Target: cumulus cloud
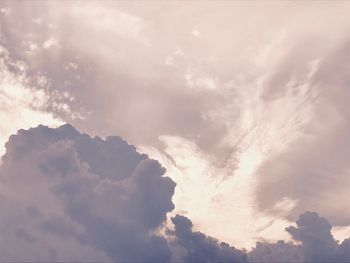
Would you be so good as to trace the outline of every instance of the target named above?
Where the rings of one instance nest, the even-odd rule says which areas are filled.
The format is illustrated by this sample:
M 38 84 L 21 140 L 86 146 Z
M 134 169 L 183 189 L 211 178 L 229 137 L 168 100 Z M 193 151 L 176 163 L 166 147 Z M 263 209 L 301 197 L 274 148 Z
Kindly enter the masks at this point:
M 199 232 L 192 231 L 192 222 L 184 216 L 176 216 L 171 220 L 176 230 L 168 230 L 160 234 L 165 225 L 167 213 L 174 209 L 172 201 L 175 184 L 170 178 L 164 176 L 165 170 L 157 161 L 149 159 L 147 155 L 138 153 L 135 147 L 128 144 L 119 137 L 113 136 L 103 139 L 80 133 L 68 124 L 54 129 L 42 125 L 28 130 L 19 130 L 16 135 L 12 135 L 6 145 L 6 151 L 0 167 L 1 207 L 1 242 L 0 249 L 2 261 L 23 261 L 27 260 L 44 261 L 112 261 L 135 262 L 163 262 L 180 260 L 184 262 L 246 262 L 246 253 Z
M 339 245 L 337 241 L 332 237 L 331 230 L 332 226 L 330 224 L 326 219 L 321 217 L 315 213 L 308 212 L 301 215 L 299 219 L 296 223 L 298 227 L 291 226 L 285 229 L 290 233 L 294 240 L 300 241 L 303 253 L 304 261 L 310 262 L 345 262 L 350 261 L 349 254 L 343 252 L 349 251 L 350 247 L 348 247 L 348 240 L 344 241 Z
M 249 262 L 259 262 L 263 263 L 268 262 L 303 262 L 301 247 L 298 245 L 296 245 L 292 242 L 287 242 L 280 240 L 279 242 L 273 243 L 261 242 L 257 242 L 255 247 L 249 252 L 248 256 Z
M 92 138 L 85 134 L 81 134 L 68 124 L 55 129 L 42 126 L 28 130 L 21 130 L 10 138 L 6 145 L 6 150 L 0 170 L 1 186 L 1 261 L 11 261 L 36 260 L 40 261 L 91 260 L 142 261 L 163 262 L 170 261 L 171 255 L 166 240 L 158 233 L 166 219 L 166 213 L 174 208 L 171 198 L 174 192 L 175 183 L 169 178 L 164 176 L 165 169 L 156 161 L 149 159 L 146 155 L 138 153 L 135 148 L 118 137 L 109 137 L 104 140 L 98 137 Z
M 173 242 L 174 245 L 179 246 L 183 249 L 184 256 L 183 257 L 184 262 L 206 262 L 204 263 L 213 262 L 247 262 L 246 257 L 246 252 L 238 250 L 226 243 L 222 242 L 220 243 L 215 239 L 204 234 L 200 232 L 194 232 L 192 229 L 193 225 L 190 219 L 179 215 L 177 215 L 171 219 L 175 227 L 175 231 L 171 234 L 175 235 L 175 239 Z
M 162 262 L 311 262 L 346 262 L 350 260 L 350 238 L 340 243 L 331 234 L 332 226 L 327 220 L 312 212 L 303 213 L 295 224 L 286 228 L 293 241 L 279 241 L 275 243 L 260 241 L 249 251 L 241 250 L 195 229 L 190 219 L 179 214 L 171 218 L 171 224 L 167 224 L 167 215 L 175 208 L 172 199 L 176 184 L 165 174 L 165 170 L 158 162 L 139 152 L 120 137 L 112 136 L 103 139 L 78 132 L 73 126 L 67 124 L 54 129 L 42 125 L 28 130 L 20 130 L 9 138 L 0 168 L 0 209 L 1 213 L 0 232 L 0 261 L 85 261 Z
M 299 245 L 293 244 L 292 242 L 286 243 L 283 241 L 279 241 L 276 243 L 257 243 L 256 247 L 249 253 L 249 260 L 252 262 L 349 262 L 350 258 L 349 238 L 340 243 L 336 240 L 335 240 L 331 232 L 332 227 L 326 219 L 313 212 L 304 212 L 299 218 L 296 223 L 296 226 L 290 226 L 285 229 L 292 236 L 293 240 L 300 243 Z

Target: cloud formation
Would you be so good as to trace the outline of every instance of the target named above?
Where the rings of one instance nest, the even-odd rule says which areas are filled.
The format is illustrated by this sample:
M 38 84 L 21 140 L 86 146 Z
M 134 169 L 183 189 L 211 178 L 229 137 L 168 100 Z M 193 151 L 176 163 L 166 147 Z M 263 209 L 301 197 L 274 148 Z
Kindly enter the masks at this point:
M 92 260 L 137 261 L 168 262 L 171 256 L 166 240 L 158 232 L 166 219 L 166 213 L 174 208 L 171 198 L 174 192 L 175 184 L 170 178 L 164 176 L 165 169 L 156 161 L 149 159 L 146 155 L 138 153 L 134 147 L 129 145 L 119 137 L 109 137 L 104 140 L 98 137 L 92 138 L 85 134 L 81 134 L 68 124 L 55 129 L 42 126 L 28 130 L 21 130 L 10 138 L 6 145 L 6 150 L 0 170 L 1 186 L 1 261 L 22 261 L 28 259 L 38 261 Z
M 0 42 L 0 117 L 3 123 L 0 128 L 0 154 L 4 154 L 4 145 L 8 137 L 19 129 L 22 128 L 27 128 L 41 124 L 51 125 L 55 126 L 56 125 L 62 124 L 62 121 L 58 116 L 46 111 L 47 104 L 51 99 L 51 97 L 47 91 L 47 79 L 41 74 L 29 75 L 27 64 L 23 61 L 13 59 L 12 55 L 6 47 Z M 62 107 L 62 103 L 56 102 L 57 107 Z
M 309 81 L 312 92 L 319 90 L 318 96 L 310 113 L 312 120 L 304 125 L 304 132 L 294 140 L 282 151 L 277 155 L 269 157 L 259 168 L 257 172 L 259 179 L 257 194 L 257 202 L 264 211 L 272 211 L 275 204 L 287 197 L 296 201 L 295 205 L 288 215 L 289 219 L 293 220 L 301 213 L 311 207 L 328 218 L 334 225 L 347 226 L 350 222 L 350 215 L 348 211 L 349 202 L 346 193 L 350 185 L 349 176 L 349 142 L 348 133 L 350 126 L 350 108 L 346 105 L 349 98 L 347 83 L 350 78 L 348 67 L 346 62 L 349 55 L 348 42 L 342 44 L 337 49 L 330 52 L 318 63 L 317 69 Z M 283 91 L 280 87 L 276 90 Z M 286 69 L 289 73 L 292 69 Z M 297 66 L 293 66 L 294 71 Z
M 19 130 L 16 135 L 12 135 L 6 145 L 6 152 L 2 159 L 0 170 L 1 202 L 1 239 L 0 252 L 2 261 L 88 261 L 159 262 L 175 261 L 178 259 L 184 262 L 246 262 L 246 253 L 199 232 L 192 232 L 192 222 L 185 217 L 177 215 L 172 220 L 175 230 L 167 230 L 165 235 L 160 233 L 165 226 L 167 213 L 174 209 L 172 201 L 175 184 L 170 178 L 164 176 L 165 170 L 157 161 L 149 159 L 147 155 L 138 153 L 135 147 L 128 144 L 119 137 L 111 136 L 104 140 L 98 137 L 92 138 L 86 134 L 82 134 L 67 124 L 54 129 L 42 125 L 28 130 Z
M 175 239 L 172 244 L 176 246 L 180 246 L 184 250 L 184 254 L 183 258 L 184 262 L 188 263 L 193 262 L 201 262 L 205 263 L 214 262 L 247 262 L 247 256 L 245 252 L 238 250 L 226 243 L 222 242 L 220 243 L 219 241 L 200 232 L 194 232 L 192 229 L 193 225 L 191 221 L 187 218 L 183 216 L 177 215 L 171 219 L 171 220 L 175 227 L 175 231 L 169 234 L 175 235 Z
M 316 213 L 308 212 L 302 214 L 294 226 L 290 226 L 285 229 L 297 244 L 291 241 L 280 241 L 273 243 L 260 241 L 250 251 L 240 250 L 228 244 L 194 229 L 193 223 L 186 216 L 178 215 L 171 218 L 171 224 L 167 224 L 167 216 L 174 208 L 172 201 L 176 184 L 165 173 L 165 169 L 155 160 L 150 159 L 147 155 L 138 153 L 135 147 L 115 135 L 103 139 L 80 133 L 70 125 L 66 124 L 55 129 L 41 126 L 27 130 L 19 130 L 16 135 L 12 135 L 6 145 L 6 151 L 0 167 L 0 191 L 1 229 L 0 261 L 85 261 L 162 262 L 299 262 L 346 262 L 350 260 L 350 238 L 338 243 L 331 233 L 331 224 Z
M 48 125 L 69 122 L 86 133 L 104 137 L 110 134 L 118 134 L 141 149 L 155 149 L 167 162 L 168 174 L 180 186 L 182 198 L 174 198 L 178 211 L 183 211 L 204 232 L 236 245 L 250 246 L 262 238 L 282 239 L 282 229 L 311 208 L 329 219 L 333 226 L 349 226 L 350 220 L 348 194 L 349 147 L 348 67 L 350 14 L 347 2 L 273 2 L 269 3 L 213 2 L 183 4 L 179 2 L 155 2 L 144 4 L 117 1 L 61 2 L 50 1 L 44 5 L 38 2 L 1 1 L 0 6 L 0 38 L 1 50 L 0 117 L 4 121 L 0 129 L 0 143 L 19 128 L 28 128 L 41 123 Z M 119 163 L 110 164 L 101 157 L 98 161 L 80 151 L 80 157 L 89 163 L 91 171 L 105 178 Z M 193 195 L 193 186 L 181 187 L 190 181 L 196 186 L 200 180 L 201 188 L 210 191 L 203 202 L 200 191 Z M 238 229 L 225 219 L 233 217 L 242 227 Z M 184 152 L 185 162 L 177 162 L 179 149 Z M 205 168 L 198 169 L 198 163 L 205 164 Z M 197 156 L 189 162 L 187 156 Z M 22 230 L 20 236 L 29 238 Z M 171 174 L 175 170 L 179 171 L 178 175 Z
M 249 254 L 249 260 L 252 262 L 350 262 L 350 239 L 346 239 L 339 244 L 339 242 L 335 240 L 331 232 L 332 227 L 326 219 L 313 212 L 304 212 L 299 218 L 296 223 L 296 226 L 290 226 L 285 229 L 290 234 L 294 241 L 300 242 L 300 245 L 296 245 L 290 242 L 279 241 L 275 244 L 267 243 L 258 243 L 254 249 Z

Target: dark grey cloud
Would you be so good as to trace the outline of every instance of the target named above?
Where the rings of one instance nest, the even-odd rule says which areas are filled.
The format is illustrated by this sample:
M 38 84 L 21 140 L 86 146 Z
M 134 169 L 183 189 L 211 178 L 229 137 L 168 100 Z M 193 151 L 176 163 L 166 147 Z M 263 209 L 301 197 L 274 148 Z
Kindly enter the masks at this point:
M 42 126 L 28 130 L 21 130 L 10 138 L 6 145 L 6 152 L 2 159 L 0 171 L 3 197 L 1 201 L 1 260 L 20 261 L 27 259 L 38 261 L 60 260 L 110 260 L 139 262 L 141 261 L 166 262 L 172 258 L 166 239 L 157 233 L 166 220 L 166 214 L 174 208 L 171 198 L 174 192 L 175 184 L 170 178 L 164 176 L 165 170 L 157 161 L 149 159 L 146 155 L 138 153 L 135 148 L 118 137 L 110 137 L 103 139 L 82 134 L 68 124 L 55 129 Z M 23 247 L 16 245 L 17 240 Z
M 193 226 L 191 220 L 183 216 L 178 215 L 172 218 L 172 222 L 176 228 L 167 234 L 175 236 L 170 245 L 181 248 L 182 249 L 174 250 L 184 262 L 259 262 L 263 263 L 270 262 L 316 262 L 320 263 L 325 262 L 350 262 L 350 239 L 346 239 L 340 243 L 334 238 L 331 232 L 332 226 L 326 219 L 313 212 L 304 212 L 296 222 L 296 226 L 290 226 L 285 229 L 291 236 L 292 240 L 287 242 L 282 240 L 272 243 L 260 241 L 248 252 L 244 250 L 239 250 L 223 242 L 220 243 L 217 239 L 207 236 L 203 233 L 192 230 Z
M 98 137 L 92 138 L 86 134 L 81 134 L 70 125 L 66 125 L 53 129 L 42 125 L 28 130 L 19 130 L 16 135 L 12 135 L 6 145 L 6 152 L 2 159 L 0 170 L 3 197 L 1 201 L 1 260 L 63 261 L 68 260 L 87 261 L 85 260 L 136 262 L 165 262 L 178 259 L 188 262 L 246 262 L 246 253 L 198 232 L 193 232 L 191 220 L 178 215 L 172 219 L 176 231 L 167 230 L 167 240 L 163 235 L 157 234 L 164 225 L 167 213 L 173 210 L 174 206 L 171 199 L 174 193 L 175 183 L 169 178 L 164 176 L 165 170 L 157 161 L 149 159 L 146 155 L 138 153 L 135 147 L 128 144 L 119 137 L 108 137 L 104 140 Z M 178 249 L 186 251 L 186 255 L 183 259 L 180 254 L 175 253 Z
M 340 242 L 336 241 L 331 232 L 332 226 L 325 218 L 320 217 L 317 213 L 307 212 L 301 215 L 294 226 L 287 227 L 286 231 L 291 235 L 293 242 L 279 241 L 275 243 L 260 242 L 250 251 L 240 250 L 194 229 L 191 220 L 183 216 L 177 215 L 171 219 L 174 230 L 165 225 L 167 213 L 175 209 L 172 200 L 175 184 L 170 178 L 164 176 L 165 170 L 158 162 L 138 153 L 135 147 L 128 144 L 119 137 L 93 138 L 86 134 L 82 134 L 69 125 L 64 125 L 55 129 L 41 126 L 27 130 L 19 130 L 16 135 L 12 135 L 6 145 L 6 151 L 0 167 L 0 179 L 1 238 L 0 249 L 1 261 L 90 261 L 161 262 L 315 262 L 350 262 L 350 238 Z
M 175 237 L 173 244 L 182 248 L 183 248 L 184 252 L 183 258 L 184 262 L 201 262 L 205 263 L 214 262 L 247 262 L 246 253 L 243 251 L 238 250 L 226 243 L 222 242 L 220 243 L 219 241 L 200 232 L 194 232 L 192 229 L 193 226 L 191 220 L 183 216 L 177 215 L 171 219 L 175 227 L 175 231 L 172 233 Z
M 174 206 L 171 199 L 174 193 L 175 183 L 169 178 L 164 176 L 165 170 L 157 161 L 149 159 L 147 155 L 138 153 L 135 147 L 128 144 L 119 137 L 92 138 L 86 134 L 82 134 L 68 124 L 54 129 L 42 125 L 28 130 L 19 130 L 16 135 L 12 135 L 6 145 L 6 152 L 2 159 L 0 170 L 1 186 L 3 197 L 1 201 L 1 260 L 20 261 L 25 260 L 46 261 L 85 260 L 136 262 L 167 262 L 179 258 L 185 262 L 246 262 L 246 253 L 198 232 L 193 232 L 191 220 L 178 215 L 172 219 L 176 231 L 167 231 L 167 240 L 163 235 L 157 234 L 164 225 L 167 213 L 173 210 Z M 175 252 L 179 248 L 186 251 L 184 259 Z
M 304 261 L 309 262 L 349 262 L 350 260 L 349 254 L 350 248 L 348 239 L 344 240 L 341 244 L 335 240 L 331 232 L 332 227 L 326 219 L 321 217 L 317 213 L 307 212 L 300 216 L 296 223 L 297 227 L 291 226 L 286 229 L 291 235 L 294 240 L 301 242 L 302 251 L 304 257 Z
M 331 232 L 332 227 L 326 219 L 313 212 L 304 212 L 296 222 L 296 226 L 290 226 L 285 229 L 290 234 L 294 241 L 301 243 L 298 245 L 291 242 L 287 243 L 283 241 L 279 241 L 276 243 L 265 243 L 263 242 L 257 243 L 256 247 L 249 253 L 249 260 L 252 262 L 319 262 L 350 262 L 350 249 L 349 242 L 349 238 L 340 243 L 336 240 L 334 238 Z
M 292 242 L 286 242 L 281 240 L 275 243 L 261 242 L 257 242 L 254 248 L 249 252 L 248 256 L 249 262 L 259 262 L 263 263 L 268 262 L 272 263 L 273 262 L 303 262 L 303 258 L 301 249 L 301 245 L 296 245 Z

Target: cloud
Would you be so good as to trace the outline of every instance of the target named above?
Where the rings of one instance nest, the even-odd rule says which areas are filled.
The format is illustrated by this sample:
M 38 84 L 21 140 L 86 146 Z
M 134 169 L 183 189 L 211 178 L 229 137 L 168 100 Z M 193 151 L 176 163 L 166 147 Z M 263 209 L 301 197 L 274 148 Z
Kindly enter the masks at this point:
M 348 245 L 348 241 L 345 241 L 339 245 L 337 241 L 333 237 L 331 233 L 331 229 L 332 227 L 328 221 L 324 218 L 320 217 L 317 213 L 305 212 L 307 213 L 302 214 L 299 219 L 296 223 L 298 227 L 291 226 L 286 229 L 291 235 L 294 240 L 301 242 L 302 252 L 303 250 L 304 261 L 310 262 L 346 262 L 350 260 L 350 258 L 345 254 L 343 252 L 349 249 Z
M 163 262 L 174 261 L 178 258 L 185 262 L 201 261 L 206 262 L 246 262 L 246 253 L 198 232 L 193 232 L 191 221 L 183 216 L 177 216 L 172 219 L 176 231 L 169 230 L 161 234 L 165 226 L 167 213 L 174 209 L 172 198 L 174 194 L 175 183 L 169 178 L 164 176 L 165 170 L 157 161 L 149 159 L 147 155 L 138 153 L 135 147 L 128 144 L 119 137 L 111 136 L 104 139 L 83 134 L 67 124 L 54 129 L 42 125 L 28 130 L 19 130 L 16 135 L 12 135 L 6 145 L 6 151 L 0 167 L 1 204 L 1 261 L 21 261 L 25 260 L 46 261 L 88 261 Z M 187 255 L 183 257 L 175 251 L 185 250 Z
M 349 96 L 346 84 L 350 78 L 348 67 L 346 62 L 349 55 L 348 40 L 338 45 L 336 49 L 331 49 L 319 63 L 309 82 L 310 94 L 317 92 L 317 96 L 312 104 L 312 108 L 309 114 L 310 120 L 303 124 L 303 132 L 278 154 L 270 157 L 260 166 L 257 172 L 259 179 L 256 200 L 262 210 L 275 213 L 272 208 L 285 197 L 296 201 L 294 207 L 287 214 L 287 218 L 293 220 L 301 213 L 311 208 L 328 218 L 333 225 L 346 226 L 350 224 L 350 215 L 347 208 L 349 204 L 347 196 L 347 190 L 350 185 L 349 174 L 349 144 L 348 133 L 350 126 L 350 109 L 347 103 Z M 291 74 L 292 69 L 285 69 Z M 293 71 L 298 67 L 293 66 Z M 277 88 L 281 92 L 283 88 Z
M 188 262 L 247 262 L 246 257 L 246 253 L 242 251 L 238 250 L 226 243 L 220 243 L 215 238 L 209 237 L 204 234 L 200 232 L 193 232 L 192 228 L 193 226 L 191 220 L 183 216 L 177 215 L 171 219 L 175 227 L 175 231 L 171 233 L 175 236 L 175 240 L 173 242 L 174 245 L 181 247 L 184 251 L 183 262 Z
M 41 126 L 27 130 L 21 130 L 6 143 L 6 153 L 2 158 L 3 163 L 0 168 L 1 188 L 1 241 L 0 252 L 2 261 L 45 260 L 72 261 L 101 260 L 166 262 L 170 260 L 171 254 L 165 238 L 158 233 L 166 219 L 166 214 L 174 208 L 171 198 L 174 192 L 175 184 L 170 178 L 164 176 L 165 169 L 156 161 L 149 159 L 146 155 L 138 153 L 135 148 L 118 137 L 109 137 L 104 140 L 97 137 L 93 138 L 77 131 L 70 125 L 65 125 L 55 129 Z
M 279 242 L 273 243 L 261 242 L 257 242 L 254 248 L 249 252 L 248 256 L 249 262 L 259 262 L 263 263 L 268 262 L 272 263 L 273 262 L 303 262 L 301 246 L 295 244 L 291 242 L 287 242 L 280 240 Z
M 248 252 L 244 250 L 238 250 L 225 243 L 219 241 L 200 232 L 194 232 L 191 220 L 183 216 L 177 215 L 171 219 L 175 227 L 175 231 L 169 231 L 169 234 L 174 236 L 171 245 L 180 247 L 183 250 L 176 250 L 185 262 L 269 262 L 348 262 L 350 259 L 350 239 L 346 239 L 340 243 L 334 238 L 331 232 L 332 227 L 326 219 L 313 212 L 304 212 L 298 219 L 295 226 L 290 226 L 285 229 L 291 236 L 294 242 L 290 241 L 287 242 L 282 240 L 272 243 L 261 241 L 256 243 L 252 250 Z
M 90 261 L 164 262 L 180 260 L 186 262 L 202 261 L 207 262 L 246 262 L 246 253 L 198 232 L 193 232 L 191 221 L 183 216 L 177 216 L 172 219 L 176 231 L 167 230 L 165 234 L 161 234 L 165 226 L 167 213 L 174 209 L 172 198 L 174 194 L 175 184 L 170 178 L 164 176 L 165 170 L 157 161 L 149 159 L 147 155 L 138 153 L 135 147 L 128 144 L 119 137 L 111 136 L 104 139 L 83 134 L 67 124 L 54 129 L 42 125 L 28 130 L 20 130 L 9 138 L 0 168 L 1 206 L 1 261 L 23 261 L 28 259 L 38 261 Z M 187 253 L 184 258 L 177 252 L 183 250 Z
M 343 262 L 350 261 L 350 238 L 340 243 L 331 234 L 332 226 L 326 219 L 313 212 L 302 213 L 295 224 L 286 228 L 293 241 L 279 241 L 275 243 L 260 241 L 250 251 L 240 250 L 228 244 L 194 229 L 193 223 L 185 216 L 177 215 L 171 218 L 172 225 L 167 225 L 167 215 L 175 208 L 172 199 L 176 184 L 165 173 L 165 169 L 155 160 L 150 159 L 147 155 L 138 153 L 135 147 L 130 145 L 119 137 L 113 136 L 103 139 L 78 132 L 73 126 L 67 124 L 54 129 L 42 125 L 28 130 L 20 130 L 9 138 L 0 168 L 0 186 L 1 232 L 0 261 L 24 261 L 29 259 L 36 261 L 76 261 L 175 262 Z
M 236 242 L 241 242 L 236 236 L 228 233 L 225 222 L 227 217 L 235 217 L 244 226 L 240 230 L 249 244 L 274 232 L 274 237 L 282 238 L 283 233 L 270 226 L 264 233 L 257 231 L 268 222 L 281 222 L 285 225 L 294 220 L 303 212 L 312 208 L 328 218 L 332 224 L 344 226 L 349 224 L 347 189 L 349 184 L 347 168 L 348 144 L 347 135 L 348 125 L 347 66 L 349 30 L 349 9 L 346 3 L 317 2 L 313 3 L 272 2 L 267 4 L 234 2 L 204 3 L 191 2 L 185 6 L 176 2 L 137 4 L 129 2 L 49 2 L 44 5 L 32 2 L 1 1 L 1 43 L 8 51 L 14 61 L 23 61 L 29 77 L 33 80 L 39 73 L 46 77 L 34 82 L 35 86 L 45 82 L 44 114 L 27 114 L 27 108 L 8 100 L 5 114 L 0 118 L 17 127 L 9 129 L 3 124 L 4 138 L 22 126 L 27 128 L 42 122 L 49 124 L 51 113 L 57 119 L 72 123 L 79 129 L 92 135 L 118 134 L 137 146 L 154 147 L 161 152 L 168 146 L 159 138 L 172 136 L 193 144 L 198 152 L 213 170 L 217 167 L 225 168 L 209 174 L 203 188 L 212 191 L 208 196 L 216 196 L 200 209 L 187 203 L 176 203 L 179 210 L 185 209 L 193 211 L 191 220 L 205 231 L 212 227 L 210 234 L 226 241 L 233 236 Z M 210 211 L 213 206 L 224 212 L 210 213 L 211 220 L 204 219 L 201 211 Z M 176 148 L 166 151 L 170 160 L 176 158 L 168 152 L 176 152 Z M 192 163 L 188 170 L 195 171 L 197 164 Z M 222 177 L 235 179 L 222 183 Z M 183 167 L 171 164 L 183 173 Z M 194 197 L 190 191 L 184 200 Z M 255 223 L 255 218 L 267 219 Z M 188 177 L 197 178 L 192 172 Z M 221 184 L 219 188 L 212 187 Z
M 45 82 L 46 78 L 39 74 L 32 76 L 28 71 L 28 66 L 24 61 L 13 59 L 9 50 L 0 43 L 0 117 L 3 123 L 0 127 L 0 154 L 4 154 L 4 145 L 7 138 L 21 128 L 27 128 L 35 126 L 41 123 L 52 126 L 56 126 L 62 123 L 62 121 L 58 116 L 46 111 L 47 101 L 51 98 L 46 90 L 47 86 Z M 59 102 L 57 105 L 61 106 Z
M 280 241 L 274 244 L 261 242 L 257 244 L 249 254 L 249 261 L 252 262 L 329 262 L 348 262 L 350 259 L 350 247 L 349 238 L 340 243 L 335 240 L 331 232 L 332 227 L 326 219 L 313 212 L 304 212 L 299 218 L 296 223 L 296 226 L 290 226 L 285 229 L 292 236 L 293 240 L 299 242 L 299 246 L 291 242 L 287 243 Z
M 119 134 L 133 143 L 160 147 L 159 135 L 175 135 L 193 140 L 207 152 L 214 151 L 226 155 L 227 149 L 221 142 L 227 131 L 225 125 L 219 120 L 208 116 L 209 112 L 221 106 L 222 96 L 212 88 L 221 85 L 216 80 L 216 75 L 205 71 L 206 66 L 212 67 L 212 61 L 203 50 L 193 57 L 191 50 L 196 48 L 188 37 L 189 33 L 179 28 L 193 28 L 192 22 L 186 20 L 185 26 L 169 19 L 152 4 L 140 9 L 132 4 L 128 7 L 121 3 L 105 3 L 91 2 L 87 4 L 82 2 L 61 4 L 51 3 L 45 6 L 33 3 L 20 5 L 10 2 L 3 4 L 13 11 L 10 17 L 1 17 L 6 29 L 2 31 L 6 46 L 11 46 L 12 55 L 27 62 L 32 72 L 44 72 L 51 84 L 50 90 L 70 93 L 75 99 L 64 101 L 73 112 L 84 118 L 84 121 L 58 110 L 52 105 L 47 109 L 56 113 L 64 120 L 89 133 L 104 136 L 113 133 Z M 30 47 L 34 44 L 40 47 L 53 38 L 58 42 L 59 48 L 40 48 L 32 52 Z M 169 55 L 174 57 L 179 68 L 169 68 L 164 65 L 164 61 Z M 132 120 L 148 118 L 148 124 L 140 134 L 138 123 Z M 162 20 L 166 19 L 169 25 L 163 22 L 161 28 L 148 16 L 152 13 Z M 186 78 L 189 73 L 196 89 L 188 88 Z M 79 67 L 74 70 L 65 70 L 68 63 L 73 63 Z M 185 56 L 180 54 L 183 47 L 187 50 Z M 175 34 L 168 34 L 173 28 L 177 28 Z M 18 17 L 29 23 L 23 25 Z M 212 12 L 208 6 L 203 11 Z M 50 23 L 56 27 L 47 27 Z M 43 22 L 36 24 L 37 19 Z M 22 49 L 30 51 L 26 53 Z

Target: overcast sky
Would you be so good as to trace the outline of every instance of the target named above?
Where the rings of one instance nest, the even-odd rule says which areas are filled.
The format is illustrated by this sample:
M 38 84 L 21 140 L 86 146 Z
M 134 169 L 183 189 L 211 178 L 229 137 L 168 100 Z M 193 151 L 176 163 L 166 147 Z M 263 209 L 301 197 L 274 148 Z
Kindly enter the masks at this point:
M 0 261 L 18 260 L 167 261 L 201 262 L 290 261 L 295 262 L 350 261 L 350 203 L 349 194 L 350 172 L 350 6 L 349 2 L 307 1 L 169 1 L 1 1 L 0 7 L 0 153 L 2 157 L 0 169 L 0 230 L 4 229 L 0 237 Z M 17 245 L 21 253 L 13 254 Z

